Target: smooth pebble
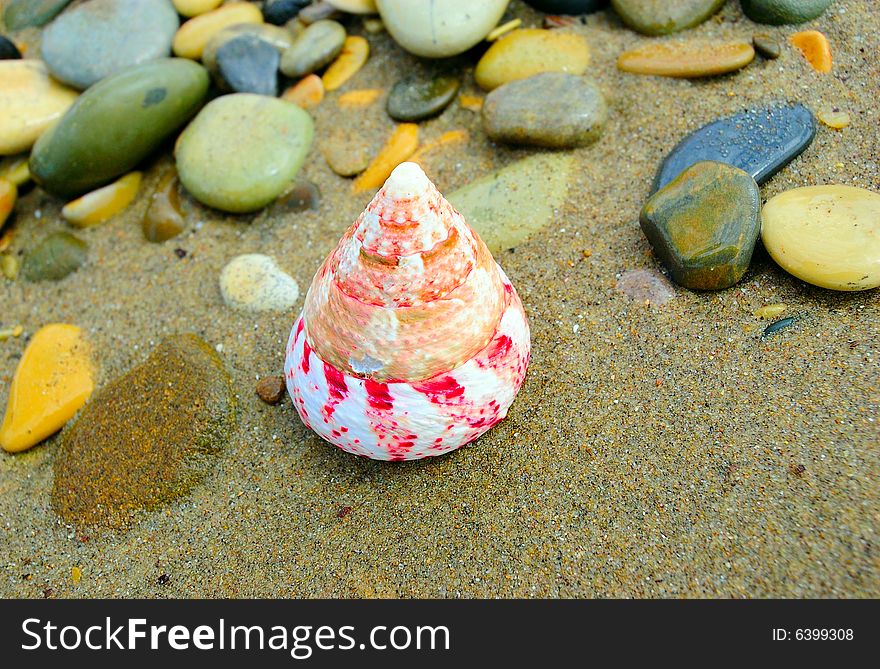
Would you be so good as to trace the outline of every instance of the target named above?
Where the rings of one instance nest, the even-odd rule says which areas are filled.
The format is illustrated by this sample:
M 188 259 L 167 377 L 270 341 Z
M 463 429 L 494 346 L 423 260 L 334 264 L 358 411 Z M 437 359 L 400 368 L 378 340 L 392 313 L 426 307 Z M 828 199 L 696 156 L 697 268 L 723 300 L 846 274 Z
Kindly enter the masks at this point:
M 233 309 L 252 312 L 273 311 L 283 312 L 291 310 L 299 296 L 299 288 L 297 282 L 279 268 L 273 258 L 262 254 L 244 254 L 233 258 L 222 270 L 219 281 L 221 294 L 226 305 Z

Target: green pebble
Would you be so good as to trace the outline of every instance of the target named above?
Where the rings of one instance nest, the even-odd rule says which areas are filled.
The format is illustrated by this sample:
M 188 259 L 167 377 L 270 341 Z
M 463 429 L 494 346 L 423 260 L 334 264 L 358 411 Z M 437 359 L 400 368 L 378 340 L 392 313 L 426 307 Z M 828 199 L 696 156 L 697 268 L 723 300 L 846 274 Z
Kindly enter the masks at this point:
M 706 290 L 719 290 L 733 285 L 741 279 L 748 267 L 760 229 L 760 197 L 757 183 L 748 173 L 733 166 L 712 161 L 702 161 L 691 166 L 650 198 L 641 211 L 640 224 L 655 253 L 665 265 L 676 283 L 691 289 Z
M 71 199 L 104 185 L 133 169 L 197 111 L 205 98 L 209 83 L 208 72 L 200 65 L 187 59 L 165 58 L 129 68 L 104 79 L 81 95 L 60 121 L 38 139 L 31 155 L 29 166 L 31 175 L 46 190 L 62 198 Z
M 335 59 L 342 49 L 346 36 L 346 32 L 343 26 L 335 21 L 329 20 L 320 20 L 308 26 L 298 37 L 291 47 L 283 53 L 280 68 L 283 74 L 289 77 L 298 78 L 317 71 Z
M 766 34 L 758 34 L 753 36 L 752 42 L 756 52 L 766 59 L 777 59 L 781 54 L 781 47 L 778 41 Z
M 661 2 L 657 0 L 612 0 L 612 6 L 624 23 L 634 30 L 647 35 L 666 35 L 699 25 L 717 12 L 726 0 L 665 0 Z
M 31 282 L 46 281 L 57 281 L 76 271 L 85 261 L 87 257 L 87 243 L 68 232 L 61 231 L 48 235 L 25 255 L 21 268 L 24 278 Z
M 832 4 L 833 0 L 741 0 L 741 6 L 744 13 L 752 20 L 758 23 L 773 25 L 798 24 L 817 18 Z
M 56 16 L 69 4 L 72 0 L 12 0 L 5 10 L 4 19 L 7 28 L 12 31 L 29 27 L 42 26 L 48 23 Z
M 449 75 L 440 75 L 428 80 L 415 78 L 407 78 L 396 83 L 390 93 L 386 103 L 386 110 L 390 117 L 398 121 L 407 122 L 417 121 L 438 115 L 450 104 L 455 97 L 460 87 L 460 81 L 458 77 Z
M 202 110 L 181 135 L 176 153 L 177 169 L 181 183 L 199 201 L 214 208 L 234 213 L 254 212 L 270 203 L 290 185 L 303 163 L 311 145 L 314 131 L 312 120 L 308 113 L 297 106 L 275 98 L 251 94 L 232 94 L 215 99 Z

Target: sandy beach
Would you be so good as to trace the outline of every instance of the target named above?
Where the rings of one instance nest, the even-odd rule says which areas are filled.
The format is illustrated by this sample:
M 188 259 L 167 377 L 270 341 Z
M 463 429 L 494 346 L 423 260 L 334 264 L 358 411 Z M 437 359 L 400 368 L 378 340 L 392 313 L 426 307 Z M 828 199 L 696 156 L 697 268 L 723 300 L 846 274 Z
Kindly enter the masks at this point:
M 880 192 L 880 18 L 871 0 L 840 0 L 808 26 L 826 34 L 833 50 L 833 72 L 819 75 L 784 38 L 802 27 L 758 25 L 745 18 L 734 0 L 701 26 L 669 38 L 647 38 L 625 27 L 610 10 L 590 15 L 569 29 L 586 38 L 593 56 L 589 71 L 608 100 L 609 120 L 599 141 L 573 152 L 576 165 L 566 201 L 555 221 L 513 251 L 495 256 L 523 298 L 532 333 L 532 357 L 525 383 L 507 418 L 475 443 L 448 455 L 412 463 L 384 463 L 353 457 L 322 441 L 302 424 L 288 398 L 278 406 L 265 405 L 253 392 L 258 378 L 282 372 L 285 343 L 303 300 L 288 314 L 245 314 L 225 307 L 218 288 L 219 271 L 237 253 L 267 253 L 297 280 L 304 294 L 315 271 L 373 194 L 352 195 L 351 182 L 331 172 L 319 149 L 336 127 L 352 128 L 377 150 L 395 127 L 381 100 L 364 110 L 341 109 L 334 101 L 348 89 L 389 88 L 403 75 L 435 66 L 405 53 L 386 33 L 367 34 L 359 17 L 346 19 L 347 31 L 368 37 L 372 53 L 363 70 L 314 109 L 315 141 L 299 177 L 317 184 L 322 196 L 317 211 L 290 212 L 275 204 L 253 215 L 223 215 L 186 198 L 187 232 L 162 244 L 145 242 L 140 225 L 152 189 L 171 160 L 169 148 L 149 163 L 138 200 L 113 221 L 78 232 L 90 247 L 88 263 L 60 282 L 0 281 L 0 327 L 23 326 L 25 335 L 0 342 L 0 405 L 6 403 L 10 381 L 30 335 L 49 322 L 80 325 L 92 347 L 99 389 L 143 360 L 165 335 L 192 331 L 217 348 L 237 388 L 238 428 L 208 477 L 189 494 L 117 531 L 67 525 L 52 509 L 53 468 L 60 436 L 21 454 L 0 456 L 0 597 L 127 597 L 880 597 L 880 427 L 877 422 L 880 330 L 878 290 L 846 293 L 815 288 L 783 272 L 759 245 L 743 281 L 721 292 L 695 292 L 676 286 L 674 298 L 661 306 L 637 302 L 616 289 L 617 278 L 629 269 L 663 272 L 637 222 L 658 164 L 684 135 L 715 119 L 768 101 L 799 101 L 815 112 L 833 106 L 850 112 L 851 125 L 839 131 L 823 125 L 806 151 L 761 188 L 763 201 L 793 186 L 840 183 Z M 747 39 L 762 31 L 784 43 L 779 60 L 758 59 L 738 73 L 699 81 L 623 74 L 614 66 L 619 53 L 654 39 Z M 441 192 L 449 192 L 535 151 L 494 145 L 484 134 L 477 114 L 454 102 L 441 116 L 420 124 L 422 143 L 451 130 L 466 129 L 470 140 L 432 152 L 424 167 Z M 16 205 L 14 252 L 22 253 L 49 231 L 70 229 L 59 214 L 64 202 L 32 187 Z M 756 308 L 782 302 L 795 323 L 766 338 Z M 528 27 L 541 27 L 542 14 L 515 0 L 507 12 Z M 462 93 L 482 95 L 472 79 L 477 56 L 465 54 Z M 38 50 L 39 30 L 21 32 L 31 58 Z

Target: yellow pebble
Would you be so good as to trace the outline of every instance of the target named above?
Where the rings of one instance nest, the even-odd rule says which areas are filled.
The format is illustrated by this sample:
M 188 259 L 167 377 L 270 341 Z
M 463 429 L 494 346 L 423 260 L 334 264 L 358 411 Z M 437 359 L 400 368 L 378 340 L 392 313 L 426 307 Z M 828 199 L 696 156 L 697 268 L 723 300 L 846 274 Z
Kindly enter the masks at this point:
M 20 264 L 18 259 L 15 255 L 9 254 L 2 254 L 0 257 L 0 271 L 6 279 L 13 281 L 17 278 Z
M 340 95 L 336 102 L 337 106 L 342 107 L 364 107 L 373 104 L 383 93 L 385 89 L 377 88 L 371 89 L 358 89 L 347 92 Z
M 590 61 L 590 52 L 586 41 L 579 35 L 550 30 L 534 29 L 516 29 L 506 35 L 492 44 L 479 61 L 474 72 L 475 81 L 483 89 L 488 91 L 511 81 L 528 77 L 543 72 L 565 72 L 581 76 L 586 70 Z
M 6 412 L 0 431 L 0 447 L 12 454 L 30 448 L 56 432 L 84 405 L 94 388 L 88 344 L 83 340 L 80 328 L 67 324 L 51 324 L 40 329 L 33 335 L 20 360 L 11 384 Z
M 80 583 L 82 576 L 82 572 L 80 568 L 74 565 L 71 570 L 71 577 L 74 585 L 78 585 Z
M 203 14 L 215 9 L 224 1 L 222 0 L 172 0 L 174 7 L 181 15 L 189 18 Z
M 29 156 L 25 155 L 11 158 L 4 161 L 0 170 L 0 177 L 4 178 L 17 186 L 20 186 L 31 180 L 28 164 Z
M 462 107 L 470 111 L 479 112 L 482 108 L 484 100 L 482 97 L 473 95 L 461 94 L 459 102 Z
M 134 199 L 138 192 L 142 177 L 142 172 L 131 172 L 115 182 L 91 192 L 69 203 L 63 207 L 61 212 L 63 217 L 74 226 L 82 228 L 103 223 L 127 207 Z
M 353 191 L 357 193 L 376 190 L 381 187 L 394 169 L 401 163 L 407 160 L 416 150 L 418 146 L 418 125 L 411 123 L 401 123 L 378 154 L 363 173 L 353 181 Z
M 834 129 L 841 129 L 847 127 L 850 123 L 850 116 L 847 112 L 831 109 L 826 110 L 820 110 L 817 114 L 820 121 L 827 126 Z
M 425 144 L 409 157 L 409 161 L 421 164 L 426 158 L 428 154 L 441 147 L 460 143 L 467 142 L 469 138 L 469 133 L 463 129 L 458 129 L 445 132 L 435 139 Z
M 622 53 L 618 58 L 617 66 L 621 71 L 638 74 L 684 78 L 695 78 L 719 75 L 737 70 L 749 64 L 755 58 L 755 51 L 750 43 L 743 41 L 714 44 L 715 43 L 692 42 L 652 42 L 645 46 Z
M 328 67 L 323 76 L 323 83 L 326 91 L 332 91 L 339 88 L 364 66 L 369 54 L 369 44 L 365 38 L 358 36 L 348 36 L 345 40 L 342 50 L 334 62 Z
M 310 74 L 303 78 L 296 84 L 287 89 L 282 95 L 281 98 L 298 106 L 304 109 L 308 109 L 316 106 L 324 99 L 324 87 L 321 78 L 315 74 Z
M 4 178 L 0 177 L 0 228 L 2 228 L 13 209 L 17 198 L 17 188 L 15 184 Z
M 491 31 L 489 33 L 486 37 L 486 41 L 494 41 L 503 35 L 517 28 L 522 24 L 521 18 L 517 18 L 498 26 Z
M 376 0 L 326 0 L 326 2 L 341 11 L 354 14 L 375 14 L 378 12 Z
M 7 250 L 11 244 L 13 237 L 13 230 L 11 227 L 0 235 L 0 253 Z
M 172 45 L 174 54 L 178 56 L 195 60 L 200 59 L 203 51 L 209 40 L 218 32 L 229 26 L 242 23 L 263 23 L 263 17 L 259 8 L 254 4 L 247 2 L 231 2 L 211 11 L 186 21 L 178 30 L 174 37 Z
M 787 305 L 783 303 L 764 305 L 755 310 L 753 313 L 755 317 L 763 319 L 769 319 L 778 317 L 787 310 Z

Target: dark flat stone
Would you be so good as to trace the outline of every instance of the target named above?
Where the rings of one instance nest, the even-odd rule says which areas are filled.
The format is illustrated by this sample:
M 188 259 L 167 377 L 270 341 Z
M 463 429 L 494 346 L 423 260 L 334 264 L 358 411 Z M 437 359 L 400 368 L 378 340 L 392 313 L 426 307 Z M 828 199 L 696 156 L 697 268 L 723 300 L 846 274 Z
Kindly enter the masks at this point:
M 799 103 L 779 105 L 745 111 L 713 122 L 693 132 L 680 142 L 665 158 L 658 169 L 651 192 L 655 192 L 669 183 L 685 169 L 700 161 L 711 160 L 729 164 L 748 172 L 760 186 L 808 147 L 816 134 L 816 121 L 811 111 Z
M 441 75 L 430 79 L 407 78 L 396 83 L 389 95 L 386 105 L 386 110 L 390 117 L 399 121 L 416 121 L 438 115 L 447 107 L 457 94 L 460 84 L 458 77 L 450 75 Z
M 266 22 L 275 25 L 283 25 L 298 15 L 302 9 L 310 4 L 312 0 L 266 0 L 262 9 L 263 15 Z
M 276 97 L 278 92 L 277 72 L 280 60 L 280 55 L 277 49 L 253 34 L 243 34 L 228 41 L 217 50 L 216 56 L 217 72 L 222 84 L 231 91 L 242 93 L 251 93 Z
M 15 59 L 21 59 L 21 54 L 15 44 L 10 40 L 4 36 L 0 35 L 0 60 Z

